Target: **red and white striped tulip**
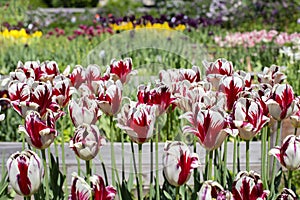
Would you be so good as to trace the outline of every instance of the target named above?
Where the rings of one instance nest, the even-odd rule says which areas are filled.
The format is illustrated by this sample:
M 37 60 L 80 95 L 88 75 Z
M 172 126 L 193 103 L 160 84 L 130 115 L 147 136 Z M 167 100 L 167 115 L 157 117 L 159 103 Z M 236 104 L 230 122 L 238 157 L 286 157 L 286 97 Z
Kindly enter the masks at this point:
M 75 131 L 74 136 L 70 141 L 70 148 L 72 148 L 76 155 L 80 158 L 87 161 L 92 159 L 98 154 L 100 147 L 104 145 L 105 144 L 105 140 L 101 135 L 99 130 L 97 126 L 93 125 L 86 124 L 76 127 Z
M 296 170 L 300 168 L 300 138 L 293 135 L 288 135 L 284 140 L 280 148 L 279 146 L 278 146 L 271 149 L 269 153 L 271 155 L 275 156 L 278 161 L 279 161 L 281 165 L 290 170 Z
M 203 183 L 201 188 L 199 192 L 199 200 L 215 200 L 213 199 L 220 200 L 233 200 L 233 197 L 230 191 L 225 191 L 223 187 L 217 182 L 216 181 L 208 180 Z
M 297 100 L 295 99 L 293 90 L 292 86 L 291 86 L 287 84 L 278 84 L 273 87 L 273 89 L 270 98 L 268 99 L 266 103 L 268 107 L 270 115 L 275 119 L 278 120 L 282 120 L 289 117 L 298 111 Z
M 192 170 L 200 166 L 200 164 L 198 156 L 196 153 L 191 153 L 190 150 L 186 144 L 182 142 L 176 141 L 174 142 L 168 142 L 165 144 L 163 157 L 163 161 L 164 173 L 166 178 L 171 185 L 175 186 L 179 186 L 184 184 L 189 180 Z
M 85 71 L 85 77 L 86 75 L 85 81 L 86 79 L 86 84 L 90 90 L 94 93 L 97 91 L 97 85 L 96 83 L 102 79 L 101 74 L 101 72 L 99 66 L 95 65 L 89 65 Z
M 54 61 L 46 61 L 40 64 L 40 66 L 41 76 L 39 80 L 43 81 L 45 82 L 49 80 L 52 81 L 54 77 L 58 75 L 60 73 L 59 71 L 58 64 Z
M 277 196 L 276 200 L 297 200 L 297 196 L 296 195 L 293 191 L 293 190 L 285 188 L 284 188 L 280 195 Z
M 130 77 L 131 76 L 136 74 L 136 71 L 132 70 L 132 62 L 131 58 L 126 58 L 122 60 L 117 60 L 113 59 L 111 62 L 110 67 L 108 68 L 106 73 L 110 75 L 112 78 L 115 81 L 119 79 L 120 80 L 122 84 L 126 84 L 129 81 Z
M 30 196 L 36 192 L 37 192 L 41 184 L 44 174 L 43 166 L 42 161 L 36 153 L 30 150 L 23 150 L 25 151 L 15 153 L 11 155 L 7 161 L 8 178 L 12 187 L 17 194 L 24 196 Z
M 146 86 L 142 85 L 140 87 L 139 85 L 137 97 L 138 99 L 138 104 L 156 105 L 157 107 L 158 115 L 160 115 L 164 113 L 174 101 L 176 99 L 172 97 L 172 95 L 167 86 L 163 85 L 159 86 L 158 87 L 151 90 L 150 89 L 150 85 Z
M 69 103 L 69 110 L 71 119 L 75 127 L 77 127 L 81 125 L 88 124 L 88 125 L 95 124 L 98 119 L 101 115 L 102 114 L 98 107 L 96 100 L 90 98 L 86 96 L 84 96 L 79 99 L 78 104 L 75 100 L 71 100 Z
M 81 84 L 85 83 L 86 79 L 86 74 L 85 70 L 82 66 L 78 65 L 76 65 L 71 74 L 68 75 L 69 80 L 70 79 L 72 86 L 76 88 L 77 89 L 79 88 Z
M 226 98 L 226 109 L 227 111 L 231 111 L 235 102 L 239 97 L 244 88 L 244 83 L 243 79 L 239 76 L 233 75 L 234 76 L 223 77 L 220 81 L 219 87 L 219 91 L 223 92 L 225 94 Z
M 108 80 L 106 81 L 99 81 L 98 84 L 98 95 L 97 99 L 98 105 L 103 112 L 108 115 L 112 116 L 116 114 L 120 111 L 120 107 L 122 99 L 122 87 L 123 89 L 122 83 L 118 80 L 114 82 L 113 80 Z
M 128 104 L 126 104 L 122 107 L 121 111 L 118 115 L 117 119 L 118 121 L 117 126 L 122 129 L 125 130 L 131 139 L 133 141 L 139 144 L 141 144 L 145 142 L 152 137 L 154 129 L 154 126 L 156 118 L 156 111 L 157 107 L 144 104 L 138 104 L 135 102 L 131 102 Z
M 92 190 L 89 184 L 81 177 L 77 175 L 78 174 L 74 172 L 73 174 L 72 172 L 72 177 L 71 192 L 68 199 L 71 200 L 90 200 L 92 196 Z
M 63 77 L 65 76 L 58 76 L 54 78 L 53 83 L 54 84 L 53 91 L 53 97 L 55 101 L 60 107 L 64 107 L 67 106 L 70 100 L 72 93 L 72 92 L 70 89 L 70 80 L 66 78 Z
M 55 128 L 55 118 L 53 113 L 52 112 L 48 112 L 47 116 L 45 116 L 45 120 L 43 120 L 37 112 L 33 111 L 32 111 L 27 114 L 27 115 L 25 119 L 25 126 L 20 126 L 19 128 L 19 132 L 24 133 L 25 133 L 26 141 L 32 146 L 33 146 L 38 149 L 45 149 L 49 147 L 54 140 L 58 134 L 58 133 Z
M 218 59 L 214 62 L 210 62 L 204 61 L 203 64 L 206 69 L 206 75 L 215 74 L 230 76 L 232 75 L 234 71 L 232 62 L 225 60 L 227 59 L 221 58 L 219 59 Z
M 232 192 L 234 200 L 266 200 L 268 195 L 269 195 L 269 191 L 268 190 L 264 190 L 262 180 L 261 182 L 260 175 L 256 173 L 253 171 L 248 172 L 246 171 L 242 171 L 237 174 L 237 175 L 233 183 Z
M 297 112 L 290 117 L 291 121 L 291 124 L 296 128 L 300 128 L 300 110 L 299 108 L 298 112 Z
M 69 200 L 87 200 L 91 199 L 98 200 L 111 200 L 115 199 L 116 194 L 116 190 L 114 187 L 110 186 L 106 186 L 105 187 L 104 182 L 102 177 L 98 175 L 94 175 L 90 177 L 91 187 L 83 178 L 79 177 L 76 173 L 71 174 L 73 175 L 71 189 L 71 193 L 69 196 Z
M 98 175 L 94 175 L 90 177 L 90 182 L 91 180 L 92 187 L 94 194 L 94 200 L 114 200 L 116 195 L 116 189 L 112 186 L 105 186 L 104 182 L 102 177 Z
M 235 126 L 239 131 L 239 135 L 242 139 L 247 140 L 251 140 L 256 134 L 260 132 L 263 127 L 269 120 L 269 118 L 263 115 L 263 110 L 261 104 L 258 102 L 248 98 L 241 98 L 234 104 L 233 111 L 233 122 Z
M 221 146 L 221 145 L 226 138 L 228 134 L 228 133 L 225 129 L 225 118 L 221 112 L 210 109 L 201 110 L 198 105 L 195 105 L 192 112 L 188 112 L 179 117 L 184 118 L 188 120 L 191 124 L 191 126 L 187 126 L 183 127 L 183 132 L 186 133 L 191 133 L 195 135 L 199 140 L 200 144 L 207 150 L 210 151 L 216 149 Z
M 266 67 L 264 68 L 262 73 L 259 73 L 257 74 L 258 80 L 260 83 L 266 83 L 272 85 L 270 86 L 274 86 L 276 84 L 280 84 L 288 77 L 285 74 L 280 71 L 280 66 L 272 65 L 270 68 Z

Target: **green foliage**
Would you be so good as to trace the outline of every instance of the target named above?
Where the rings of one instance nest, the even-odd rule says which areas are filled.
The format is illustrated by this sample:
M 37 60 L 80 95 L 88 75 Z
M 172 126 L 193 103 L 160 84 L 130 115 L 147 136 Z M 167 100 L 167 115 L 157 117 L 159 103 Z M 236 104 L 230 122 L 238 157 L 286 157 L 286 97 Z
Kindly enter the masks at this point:
M 13 1 L 8 1 L 3 5 L 4 4 L 0 4 L 0 24 L 4 23 L 2 22 L 7 22 L 11 24 L 16 24 L 21 21 L 23 21 L 25 20 L 27 15 L 26 12 L 28 8 L 29 2 L 30 1 L 15 0 L 11 0 Z
M 66 1 L 54 0 L 44 0 L 45 3 L 50 7 L 77 7 L 81 8 L 84 7 L 96 7 L 98 3 L 98 0 L 70 0 Z
M 101 15 L 103 15 L 112 14 L 117 17 L 122 17 L 126 15 L 131 15 L 133 14 L 137 16 L 141 15 L 141 13 L 139 14 L 136 9 L 143 6 L 141 2 L 142 1 L 128 0 L 109 0 L 106 5 L 103 6 L 100 10 Z

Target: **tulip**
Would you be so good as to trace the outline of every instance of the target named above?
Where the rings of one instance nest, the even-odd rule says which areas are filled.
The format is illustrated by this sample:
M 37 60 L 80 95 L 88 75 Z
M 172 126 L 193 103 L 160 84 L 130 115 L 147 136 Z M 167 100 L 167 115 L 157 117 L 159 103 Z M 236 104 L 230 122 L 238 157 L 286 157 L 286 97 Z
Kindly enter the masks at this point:
M 91 124 L 95 124 L 98 119 L 101 115 L 101 113 L 98 107 L 97 102 L 93 99 L 88 98 L 90 97 L 84 96 L 79 99 L 78 104 L 75 100 L 71 100 L 69 104 L 69 110 L 71 119 L 75 127 L 77 127 L 81 125 L 86 124 L 90 125 Z
M 186 80 L 190 82 L 190 83 L 199 82 L 201 78 L 201 75 L 199 67 L 195 66 L 193 66 L 192 69 L 179 69 L 179 81 L 181 81 Z
M 233 110 L 233 114 L 234 118 L 233 121 L 234 125 L 238 128 L 240 137 L 245 140 L 249 140 L 253 138 L 258 132 L 260 132 L 263 127 L 269 120 L 269 118 L 263 115 L 263 112 L 262 107 L 260 103 L 248 98 L 240 98 L 235 104 Z
M 300 97 L 299 95 L 296 99 L 298 108 L 298 111 L 292 115 L 291 114 L 290 120 L 291 118 L 291 124 L 296 128 L 300 128 Z
M 41 160 L 36 153 L 30 150 L 26 150 L 21 152 L 17 152 L 11 155 L 7 161 L 8 178 L 12 187 L 17 194 L 24 196 L 30 196 L 36 192 L 37 192 L 41 184 L 44 174 L 42 161 Z
M 297 101 L 294 96 L 294 94 L 293 90 L 291 86 L 287 84 L 278 84 L 274 86 L 272 91 L 271 96 L 267 101 L 266 103 L 268 107 L 270 115 L 277 120 L 281 120 L 289 117 L 298 111 L 298 108 L 296 103 Z
M 122 84 L 119 79 L 115 82 L 111 80 L 107 80 L 109 81 L 99 81 L 98 95 L 97 99 L 98 101 L 98 105 L 103 112 L 108 115 L 112 116 L 118 113 L 120 109 L 120 105 L 122 100 Z
M 128 82 L 130 77 L 131 76 L 136 74 L 136 71 L 133 71 L 132 68 L 132 62 L 131 58 L 125 58 L 124 60 L 120 60 L 118 61 L 114 59 L 112 60 L 110 65 L 106 73 L 111 75 L 114 81 L 115 80 L 119 79 L 120 80 L 122 84 L 124 84 Z
M 110 186 L 105 186 L 102 177 L 98 175 L 94 175 L 89 178 L 90 183 L 91 181 L 91 187 L 83 178 L 79 177 L 75 172 L 71 175 L 73 176 L 72 181 L 71 189 L 71 193 L 69 196 L 69 200 L 88 200 L 92 198 L 92 199 L 97 200 L 112 200 L 115 198 L 116 194 L 116 190 L 114 187 Z
M 278 146 L 271 149 L 269 153 L 271 155 L 275 156 L 276 158 L 280 163 L 283 166 L 290 170 L 296 170 L 300 168 L 300 138 L 293 135 L 288 135 L 284 140 L 280 148 L 279 146 Z
M 97 87 L 95 86 L 97 86 L 96 82 L 101 80 L 102 79 L 100 70 L 99 66 L 95 65 L 89 65 L 86 70 L 85 73 L 86 79 L 85 77 L 86 83 L 88 87 L 92 92 L 93 93 L 95 93 L 97 89 Z
M 284 188 L 281 194 L 277 196 L 276 200 L 297 200 L 297 196 L 296 195 L 293 191 L 293 190 L 285 188 Z
M 203 183 L 201 188 L 199 192 L 199 200 L 211 200 L 215 199 L 220 200 L 233 200 L 232 194 L 229 191 L 225 191 L 224 189 L 218 182 L 209 180 Z
M 92 195 L 92 190 L 89 185 L 84 179 L 80 177 L 75 173 L 72 174 L 72 179 L 71 192 L 68 199 L 71 200 L 87 200 L 91 199 Z
M 54 61 L 46 61 L 42 63 L 41 62 L 40 68 L 39 68 L 41 72 L 41 75 L 40 80 L 45 82 L 49 80 L 52 81 L 54 77 L 58 75 L 60 73 L 59 71 L 58 64 Z
M 243 79 L 239 76 L 233 75 L 234 76 L 223 77 L 220 81 L 219 87 L 219 91 L 223 92 L 226 96 L 226 109 L 227 111 L 231 111 L 235 102 L 239 97 L 240 93 L 243 91 L 244 87 L 244 83 Z
M 115 188 L 111 186 L 106 186 L 106 188 L 102 177 L 98 175 L 93 175 L 90 179 L 92 186 L 94 194 L 94 199 L 97 200 L 111 200 L 115 199 L 116 194 L 116 190 Z
M 280 84 L 288 77 L 285 74 L 280 71 L 280 66 L 272 65 L 270 68 L 266 67 L 264 68 L 262 73 L 259 73 L 257 74 L 258 80 L 260 83 L 266 83 L 272 85 L 270 86 L 274 86 L 276 84 Z
M 55 129 L 55 118 L 53 113 L 49 112 L 46 117 L 46 120 L 43 120 L 37 112 L 33 111 L 32 111 L 27 114 L 27 115 L 25 119 L 25 126 L 20 126 L 19 128 L 19 132 L 24 133 L 25 133 L 26 141 L 32 146 L 33 146 L 38 149 L 45 149 L 49 147 L 56 137 L 58 133 Z
M 192 112 L 187 112 L 181 116 L 180 117 L 180 118 L 184 118 L 188 120 L 191 124 L 191 126 L 187 126 L 183 127 L 183 132 L 186 133 L 191 133 L 195 135 L 199 140 L 199 141 L 204 148 L 209 151 L 216 149 L 221 146 L 221 145 L 226 138 L 228 134 L 225 128 L 226 123 L 225 122 L 225 118 L 221 112 L 212 110 L 213 109 L 200 110 L 199 106 L 195 104 Z
M 122 129 L 126 131 L 130 138 L 135 142 L 139 144 L 141 144 L 145 142 L 150 138 L 152 137 L 156 118 L 156 106 L 152 106 L 144 104 L 139 104 L 138 106 L 136 102 L 130 102 L 129 104 L 125 104 L 122 108 L 120 113 L 118 114 L 117 119 L 118 121 L 117 126 Z
M 74 137 L 70 140 L 70 148 L 72 148 L 76 155 L 80 158 L 87 161 L 92 159 L 98 154 L 100 147 L 104 145 L 105 141 L 100 134 L 100 132 L 97 126 L 93 125 L 84 124 L 79 126 L 75 129 Z
M 164 174 L 169 183 L 174 186 L 179 186 L 184 184 L 189 180 L 192 170 L 200 166 L 200 164 L 198 156 L 196 153 L 191 153 L 190 150 L 186 144 L 182 142 L 177 141 L 175 142 L 168 142 L 165 144 L 163 158 L 163 167 Z
M 158 116 L 164 113 L 174 101 L 176 99 L 174 98 L 173 98 L 167 86 L 163 85 L 159 86 L 158 87 L 151 90 L 150 91 L 150 86 L 147 86 L 147 87 L 143 85 L 139 86 L 137 97 L 138 99 L 138 103 L 146 104 L 151 105 L 157 105 Z
M 265 200 L 269 194 L 269 191 L 263 189 L 263 184 L 260 178 L 260 175 L 256 173 L 253 171 L 248 172 L 246 171 L 242 171 L 237 174 L 237 175 L 233 183 L 232 190 L 232 192 L 234 200 Z
M 54 78 L 53 83 L 54 84 L 53 91 L 53 97 L 57 104 L 61 106 L 59 107 L 65 107 L 69 103 L 71 95 L 72 95 L 72 91 L 70 89 L 70 80 L 68 79 L 62 78 L 61 80 L 58 76 Z
M 70 75 L 68 75 L 69 80 L 70 79 L 72 86 L 74 86 L 77 90 L 81 84 L 85 83 L 86 79 L 85 71 L 83 67 L 79 65 L 76 65 L 74 69 Z

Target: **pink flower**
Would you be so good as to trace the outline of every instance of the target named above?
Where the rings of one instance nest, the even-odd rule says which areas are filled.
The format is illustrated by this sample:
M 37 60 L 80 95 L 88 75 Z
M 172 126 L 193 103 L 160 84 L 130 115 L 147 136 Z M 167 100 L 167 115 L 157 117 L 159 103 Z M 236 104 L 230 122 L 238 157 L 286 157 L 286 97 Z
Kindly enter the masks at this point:
M 263 115 L 263 112 L 262 107 L 260 103 L 248 98 L 240 98 L 234 105 L 233 110 L 233 114 L 234 118 L 233 121 L 234 125 L 238 128 L 240 137 L 245 140 L 249 140 L 253 138 L 258 132 L 260 132 L 263 127 L 269 120 L 269 118 Z
M 92 188 L 94 192 L 94 200 L 111 200 L 115 199 L 116 193 L 117 192 L 115 188 L 112 186 L 105 186 L 104 182 L 102 177 L 98 175 L 93 175 L 90 179 L 92 186 Z
M 293 90 L 291 86 L 287 84 L 276 84 L 273 88 L 270 98 L 266 101 L 267 107 L 268 105 L 269 112 L 272 117 L 277 120 L 281 120 L 289 117 L 298 111 L 298 108 L 296 104 L 296 99 L 295 99 Z
M 144 104 L 138 104 L 138 106 L 136 102 L 130 102 L 130 104 L 125 104 L 122 108 L 121 112 L 119 113 L 117 118 L 118 122 L 117 126 L 122 129 L 126 131 L 130 138 L 135 142 L 141 144 L 145 142 L 150 138 L 152 137 L 156 118 L 156 106 L 152 106 Z
M 26 141 L 32 146 L 33 146 L 38 149 L 44 149 L 49 147 L 56 137 L 58 133 L 55 129 L 55 118 L 53 113 L 52 112 L 48 112 L 47 116 L 45 116 L 46 120 L 43 120 L 37 112 L 33 111 L 29 112 L 31 113 L 28 113 L 25 119 L 25 126 L 20 126 L 19 129 L 20 132 L 25 133 Z
M 234 200 L 258 200 L 258 199 L 262 200 L 266 200 L 269 193 L 269 191 L 263 189 L 263 184 L 260 178 L 260 175 L 256 173 L 253 171 L 248 172 L 246 171 L 242 171 L 240 172 L 239 172 L 235 179 L 233 183 L 232 190 L 232 192 Z
M 276 158 L 280 163 L 283 166 L 290 170 L 296 170 L 300 168 L 300 138 L 293 135 L 288 135 L 284 140 L 281 146 L 282 147 L 277 146 L 270 150 L 269 154 L 275 156 Z
M 163 158 L 164 173 L 169 183 L 174 186 L 178 186 L 182 185 L 188 181 L 193 170 L 194 169 L 200 166 L 198 155 L 194 153 L 191 153 L 190 150 L 186 144 L 182 142 L 177 141 L 175 142 L 168 142 L 165 144 Z
M 97 99 L 98 105 L 103 112 L 108 115 L 112 116 L 118 113 L 120 109 L 120 105 L 122 100 L 122 88 L 123 88 L 122 84 L 119 79 L 115 82 L 112 80 L 108 80 L 106 81 L 99 81 L 98 84 L 99 84 L 98 89 L 98 95 Z
M 26 150 L 21 152 L 17 152 L 11 155 L 7 161 L 7 165 L 8 177 L 11 185 L 17 194 L 25 196 L 29 196 L 37 192 L 41 184 L 43 177 L 44 173 L 42 161 L 36 153 L 30 150 Z

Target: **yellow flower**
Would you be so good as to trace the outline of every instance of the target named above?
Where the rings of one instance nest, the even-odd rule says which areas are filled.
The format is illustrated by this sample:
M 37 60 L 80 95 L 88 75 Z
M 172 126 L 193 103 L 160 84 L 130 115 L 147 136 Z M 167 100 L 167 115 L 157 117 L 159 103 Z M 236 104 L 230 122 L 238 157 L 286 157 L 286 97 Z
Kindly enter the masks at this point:
M 123 22 L 119 25 L 115 24 L 110 24 L 110 27 L 115 31 L 123 31 L 135 29 L 146 28 L 155 28 L 164 29 L 173 30 L 184 31 L 186 29 L 185 25 L 178 25 L 177 27 L 173 28 L 171 28 L 167 22 L 162 23 L 164 24 L 156 23 L 152 24 L 149 22 L 145 25 L 141 24 L 134 26 L 132 22 Z
M 29 38 L 40 38 L 42 36 L 42 32 L 41 31 L 37 31 L 32 34 L 28 34 L 24 28 L 23 28 L 19 30 L 12 30 L 4 29 L 1 33 L 0 31 L 0 36 L 4 37 L 5 38 L 11 38 L 12 40 L 21 41 L 23 43 L 27 43 Z

